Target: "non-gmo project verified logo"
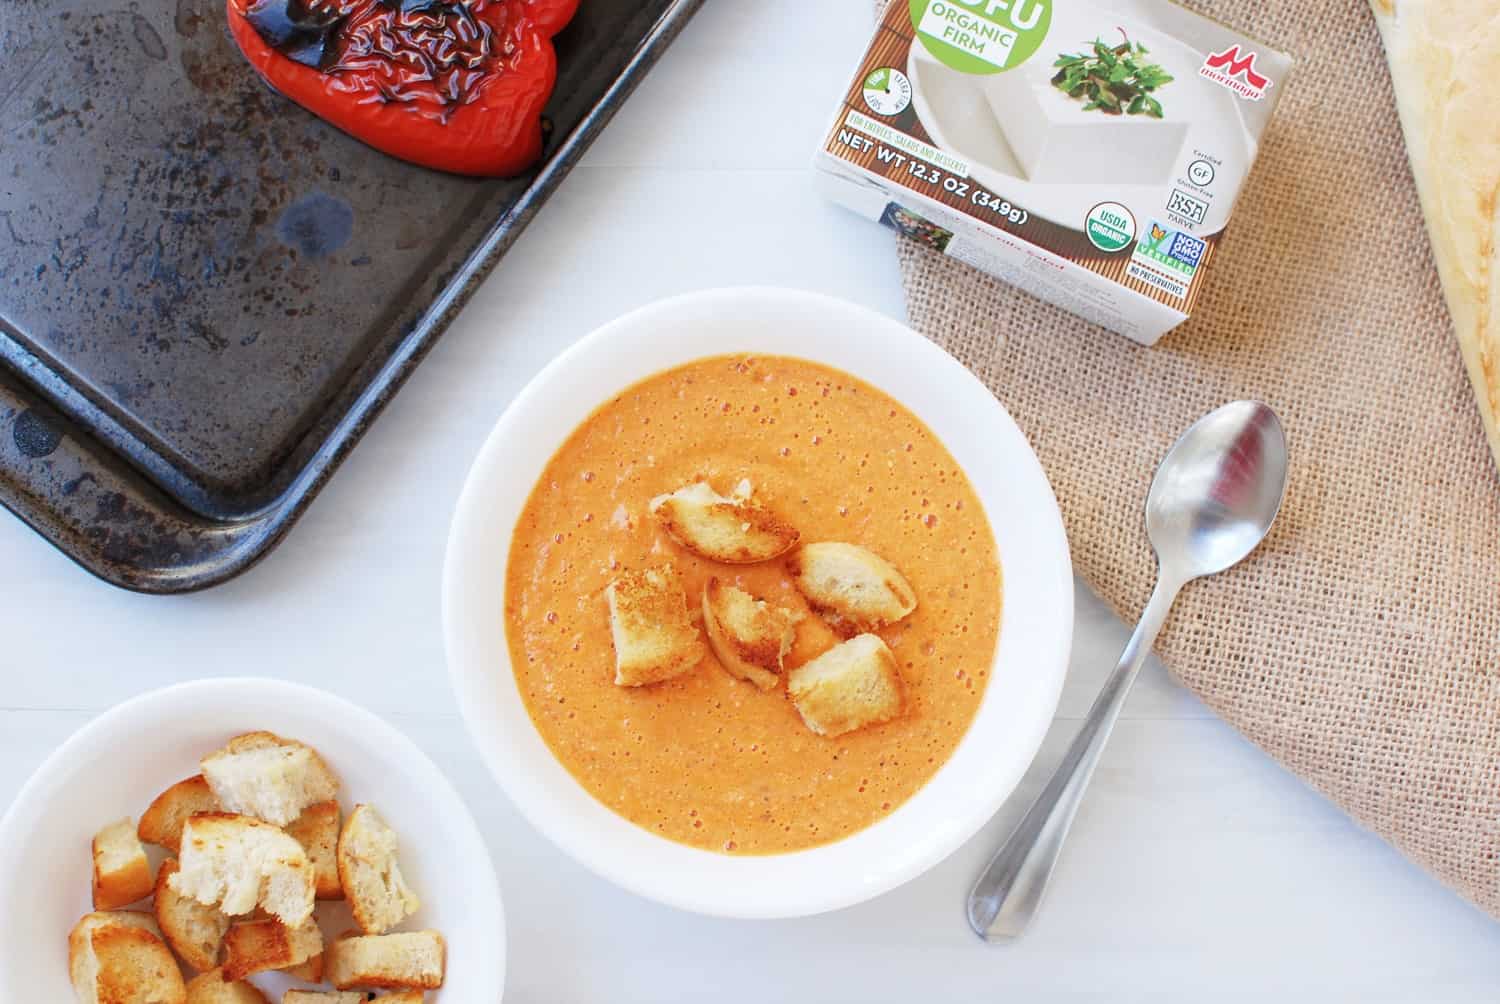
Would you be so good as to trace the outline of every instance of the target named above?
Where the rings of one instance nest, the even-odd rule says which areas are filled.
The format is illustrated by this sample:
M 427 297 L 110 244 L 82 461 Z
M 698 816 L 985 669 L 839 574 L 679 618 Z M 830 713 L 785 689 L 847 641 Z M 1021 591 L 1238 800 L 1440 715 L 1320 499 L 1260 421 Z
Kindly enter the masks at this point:
M 1137 254 L 1159 265 L 1165 265 L 1190 274 L 1199 266 L 1207 246 L 1204 242 L 1186 233 L 1169 230 L 1158 221 L 1153 220 L 1138 245 Z
M 1206 247 L 1205 242 L 1183 232 L 1177 232 L 1167 253 L 1168 257 L 1181 261 L 1195 268 L 1200 264 Z
M 1275 84 L 1270 78 L 1258 72 L 1256 68 L 1257 52 L 1243 52 L 1239 45 L 1234 45 L 1221 52 L 1208 55 L 1199 71 L 1201 76 L 1229 89 L 1247 100 L 1262 100 L 1267 90 Z
M 1191 290 L 1191 285 L 1206 249 L 1205 243 L 1187 234 L 1171 230 L 1156 220 L 1152 220 L 1138 242 L 1125 271 L 1128 276 L 1176 299 L 1186 300 Z

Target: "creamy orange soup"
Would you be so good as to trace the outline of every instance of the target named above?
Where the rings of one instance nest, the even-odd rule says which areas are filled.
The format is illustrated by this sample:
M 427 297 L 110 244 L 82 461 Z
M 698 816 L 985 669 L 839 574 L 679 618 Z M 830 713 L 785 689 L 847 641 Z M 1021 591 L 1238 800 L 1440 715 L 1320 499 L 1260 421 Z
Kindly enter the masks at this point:
M 912 796 L 952 754 L 980 705 L 997 642 L 1002 589 L 995 542 L 980 501 L 954 459 L 925 425 L 889 396 L 839 370 L 792 358 L 719 357 L 702 360 L 653 376 L 603 405 L 574 432 L 549 463 L 515 527 L 507 576 L 505 624 L 517 680 L 532 719 L 557 758 L 594 797 L 639 826 L 694 847 L 734 853 L 784 853 L 834 841 L 873 824 Z M 691 555 L 668 538 L 647 510 L 652 497 L 703 479 L 725 492 L 749 478 L 758 499 L 800 529 L 804 543 L 833 539 L 863 545 L 893 563 L 914 586 L 919 606 L 909 618 L 880 632 L 899 660 L 906 694 L 905 712 L 896 720 L 829 740 L 807 729 L 782 688 L 767 693 L 729 675 L 710 657 L 685 677 L 641 689 L 617 687 L 605 587 L 623 569 L 675 561 L 694 611 L 710 574 L 790 609 L 807 609 L 779 560 L 752 566 L 718 565 Z

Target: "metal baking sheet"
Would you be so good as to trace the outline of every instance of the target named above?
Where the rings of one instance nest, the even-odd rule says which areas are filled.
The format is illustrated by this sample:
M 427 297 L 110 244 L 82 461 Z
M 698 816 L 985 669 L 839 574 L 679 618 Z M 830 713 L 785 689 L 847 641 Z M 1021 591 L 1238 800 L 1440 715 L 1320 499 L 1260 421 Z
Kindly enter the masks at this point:
M 167 594 L 212 586 L 246 569 L 279 542 L 480 281 L 495 264 L 703 0 L 583 0 L 575 21 L 556 39 L 560 79 L 548 110 L 549 150 L 534 173 L 513 181 L 464 179 L 405 164 L 364 146 L 269 90 L 243 60 L 227 32 L 222 0 L 137 0 L 107 8 L 91 0 L 3 0 L 0 4 L 0 502 L 92 573 L 123 588 Z

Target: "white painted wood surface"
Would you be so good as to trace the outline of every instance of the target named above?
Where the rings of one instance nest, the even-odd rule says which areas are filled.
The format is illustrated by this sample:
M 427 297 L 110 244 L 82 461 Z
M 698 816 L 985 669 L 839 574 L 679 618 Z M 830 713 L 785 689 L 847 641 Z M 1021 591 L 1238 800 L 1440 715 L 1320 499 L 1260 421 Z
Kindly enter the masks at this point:
M 198 596 L 146 599 L 97 584 L 11 517 L 0 517 L 0 806 L 54 747 L 101 709 L 146 689 L 205 675 L 263 674 L 306 682 L 346 695 L 385 715 L 428 751 L 468 798 L 497 860 L 512 929 L 510 1001 L 851 1001 L 1500 1001 L 1500 927 L 1440 887 L 1255 750 L 1152 666 L 1132 700 L 1080 818 L 1042 918 L 1023 943 L 1003 949 L 981 945 L 965 926 L 960 905 L 969 882 L 1020 807 L 1013 806 L 959 853 L 918 881 L 866 905 L 815 919 L 763 924 L 707 920 L 654 906 L 604 884 L 558 853 L 519 818 L 475 759 L 446 687 L 439 628 L 438 585 L 446 522 L 473 452 L 509 399 L 554 353 L 598 324 L 657 297 L 722 284 L 779 283 L 849 297 L 898 317 L 903 311 L 890 236 L 818 201 L 806 167 L 865 38 L 869 0 L 712 0 L 479 294 L 279 551 L 239 581 Z M 1075 659 L 1057 723 L 1021 796 L 1035 792 L 1124 641 L 1123 627 L 1082 589 Z

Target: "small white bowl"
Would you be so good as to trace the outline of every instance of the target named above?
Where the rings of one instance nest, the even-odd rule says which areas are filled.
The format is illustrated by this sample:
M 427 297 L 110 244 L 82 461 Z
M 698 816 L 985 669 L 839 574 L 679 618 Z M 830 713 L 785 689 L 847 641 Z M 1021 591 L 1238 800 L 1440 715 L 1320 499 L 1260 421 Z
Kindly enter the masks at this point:
M 554 360 L 516 397 L 480 451 L 459 501 L 450 534 L 444 578 L 444 620 L 450 675 L 471 734 L 492 772 L 521 812 L 557 845 L 596 873 L 640 895 L 698 913 L 745 918 L 793 917 L 837 909 L 878 895 L 922 873 L 959 847 L 993 815 L 1023 776 L 1055 711 L 1071 644 L 1073 596 L 1068 548 L 1058 507 L 1038 460 L 1014 422 L 987 389 L 953 358 L 916 332 L 864 308 L 802 291 L 744 288 L 701 293 L 650 305 L 597 330 Z M 917 795 L 880 822 L 839 842 L 799 852 L 769 856 L 725 856 L 675 843 L 629 823 L 589 795 L 555 759 L 529 718 L 514 677 L 504 633 L 504 586 L 511 532 L 542 469 L 567 436 L 600 404 L 638 380 L 702 357 L 739 352 L 800 357 L 840 368 L 890 393 L 923 419 L 959 461 L 983 502 L 998 541 L 1005 591 L 997 656 L 976 720 L 950 760 Z
M 79 730 L 41 765 L 0 822 L 0 899 L 12 920 L 0 941 L 0 1001 L 73 1001 L 67 963 L 67 934 L 76 921 L 90 910 L 90 839 L 99 828 L 127 815 L 136 821 L 155 796 L 171 784 L 198 772 L 197 760 L 236 734 L 263 728 L 316 747 L 341 779 L 340 799 L 347 812 L 357 801 L 373 803 L 401 837 L 402 868 L 424 905 L 402 928 L 441 930 L 448 945 L 447 990 L 428 995 L 431 1002 L 497 1002 L 503 993 L 506 956 L 506 928 L 497 877 L 488 851 L 465 804 L 436 766 L 405 736 L 374 715 L 338 697 L 310 688 L 266 679 L 223 679 L 186 683 L 142 695 L 113 708 Z M 286 981 L 279 976 L 254 977 L 278 999 Z

